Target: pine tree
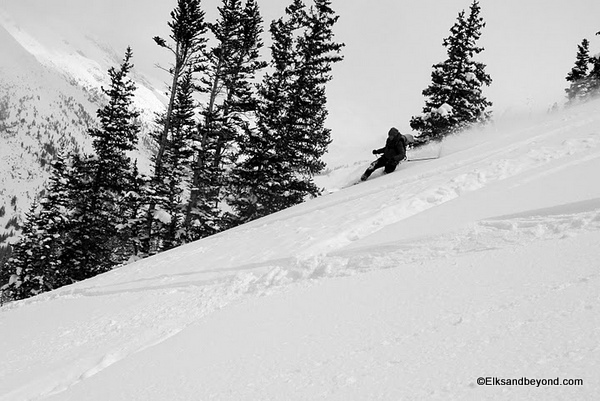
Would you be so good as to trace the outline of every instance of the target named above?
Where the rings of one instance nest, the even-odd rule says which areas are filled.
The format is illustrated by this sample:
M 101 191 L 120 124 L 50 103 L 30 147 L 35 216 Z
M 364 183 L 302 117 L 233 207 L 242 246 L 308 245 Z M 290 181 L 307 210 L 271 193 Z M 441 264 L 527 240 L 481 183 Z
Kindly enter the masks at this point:
M 315 0 L 315 4 L 310 9 L 307 15 L 307 29 L 298 41 L 299 54 L 302 59 L 298 69 L 298 76 L 293 89 L 293 100 L 291 112 L 298 113 L 291 118 L 300 124 L 296 129 L 294 142 L 298 147 L 296 151 L 290 153 L 290 157 L 299 154 L 304 155 L 298 160 L 297 169 L 304 176 L 303 181 L 309 190 L 308 195 L 316 196 L 318 192 L 311 178 L 322 171 L 326 164 L 320 159 L 326 152 L 331 141 L 330 136 L 331 130 L 325 127 L 325 121 L 328 114 L 326 107 L 327 100 L 324 86 L 332 79 L 331 73 L 333 64 L 342 60 L 340 53 L 343 45 L 334 41 L 333 27 L 339 18 L 332 9 L 330 0 Z
M 128 48 L 119 69 L 111 68 L 108 73 L 110 78 L 110 86 L 102 90 L 108 98 L 108 103 L 97 112 L 101 127 L 90 130 L 90 135 L 93 139 L 94 156 L 73 157 L 73 166 L 76 173 L 75 182 L 74 207 L 71 230 L 70 255 L 73 264 L 79 271 L 78 279 L 84 279 L 111 269 L 117 264 L 121 263 L 128 245 L 122 242 L 119 228 L 123 223 L 124 196 L 130 191 L 129 180 L 134 166 L 126 153 L 136 148 L 140 128 L 138 120 L 139 114 L 134 108 L 133 103 L 135 84 L 127 77 L 133 67 L 131 63 L 132 51 Z
M 70 224 L 70 182 L 67 164 L 62 156 L 58 155 L 56 159 L 52 164 L 52 171 L 45 197 L 38 204 L 34 203 L 26 216 L 21 238 L 18 243 L 14 245 L 12 256 L 4 267 L 0 285 L 4 294 L 9 298 L 15 300 L 27 298 L 62 286 L 73 282 L 71 266 L 63 256 Z
M 36 233 L 37 229 L 34 222 L 35 218 L 35 204 L 32 207 L 26 216 L 19 242 L 13 246 L 12 255 L 4 267 L 0 279 L 0 287 L 4 300 L 18 300 L 33 296 L 48 290 L 45 284 L 45 266 L 36 266 L 37 256 L 35 251 L 44 250 L 43 245 L 40 249 Z
M 179 133 L 173 131 L 186 124 L 176 120 L 182 116 L 176 114 L 178 98 L 190 88 L 181 89 L 181 84 L 194 75 L 205 71 L 207 34 L 208 27 L 205 21 L 205 14 L 201 7 L 200 0 L 178 0 L 177 5 L 171 13 L 172 20 L 167 24 L 171 30 L 170 38 L 171 43 L 160 37 L 154 37 L 155 42 L 161 47 L 170 51 L 174 58 L 173 65 L 167 70 L 171 76 L 171 84 L 169 90 L 169 100 L 166 111 L 158 120 L 158 134 L 155 138 L 157 147 L 157 152 L 153 159 L 154 172 L 148 189 L 149 201 L 145 222 L 144 232 L 141 236 L 141 251 L 145 254 L 153 254 L 164 246 L 169 246 L 174 238 L 173 234 L 177 219 L 164 210 L 164 203 L 170 195 L 160 191 L 164 185 L 166 177 L 169 173 L 165 159 L 170 159 L 167 163 L 174 164 L 173 158 L 175 154 L 173 150 L 174 139 Z M 166 231 L 171 232 L 171 238 L 165 241 L 165 224 L 171 227 Z M 163 209 L 157 209 L 157 201 L 163 202 Z M 167 209 L 173 210 L 180 205 L 170 204 Z M 178 185 L 169 179 L 167 185 Z M 165 154 L 171 152 L 170 156 Z
M 156 205 L 154 234 L 156 243 L 153 247 L 158 251 L 166 250 L 181 244 L 185 241 L 183 222 L 184 218 L 184 194 L 187 184 L 187 179 L 191 174 L 191 164 L 194 151 L 193 142 L 196 132 L 195 112 L 196 106 L 193 96 L 196 91 L 192 76 L 192 71 L 188 68 L 187 73 L 183 75 L 176 94 L 173 109 L 171 126 L 163 156 L 163 179 L 159 182 L 154 181 L 152 186 L 153 201 Z M 158 125 L 161 126 L 165 124 L 164 115 Z
M 239 144 L 256 109 L 256 102 L 253 84 L 259 71 L 267 65 L 260 58 L 260 49 L 264 46 L 260 37 L 262 30 L 262 20 L 256 0 L 247 0 L 243 5 L 241 0 L 223 0 L 217 22 L 210 26 L 216 40 L 216 44 L 209 53 L 207 75 L 203 81 L 204 91 L 208 93 L 208 102 L 202 113 L 202 118 L 199 132 L 200 138 L 194 171 L 193 183 L 187 210 L 186 223 L 195 238 L 204 237 L 228 226 L 221 211 L 224 195 L 230 191 L 228 172 L 238 159 Z
M 160 179 L 162 172 L 162 160 L 168 139 L 168 135 L 171 128 L 172 116 L 180 82 L 190 69 L 194 73 L 200 72 L 204 70 L 207 25 L 204 20 L 205 14 L 201 7 L 200 0 L 178 0 L 177 5 L 171 13 L 172 20 L 167 24 L 171 30 L 170 38 L 173 42 L 169 44 L 165 39 L 157 36 L 153 38 L 157 45 L 170 51 L 174 57 L 174 64 L 167 70 L 171 76 L 170 97 L 166 113 L 158 141 L 158 150 L 154 162 L 155 178 Z
M 475 0 L 470 7 L 470 12 L 467 17 L 464 10 L 459 13 L 457 20 L 451 29 L 451 35 L 443 40 L 443 45 L 446 49 L 448 58 L 444 61 L 433 66 L 432 79 L 430 86 L 423 91 L 423 95 L 427 98 L 422 115 L 412 117 L 410 124 L 413 129 L 419 131 L 421 138 L 427 139 L 440 138 L 446 135 L 458 132 L 474 124 L 487 122 L 492 114 L 486 109 L 492 104 L 483 96 L 482 87 L 491 85 L 491 78 L 485 71 L 485 65 L 474 60 L 475 56 L 481 53 L 484 49 L 476 44 L 486 23 L 480 15 L 479 1 Z
M 592 96 L 600 96 L 600 54 L 598 54 L 590 58 L 590 62 L 592 65 L 592 69 L 589 75 L 591 81 L 590 86 L 590 91 Z M 594 35 L 600 36 L 600 31 Z
M 271 23 L 270 30 L 273 43 L 271 49 L 273 72 L 266 74 L 259 89 L 259 106 L 257 112 L 257 126 L 255 130 L 250 130 L 241 145 L 241 152 L 245 155 L 245 159 L 237 165 L 234 175 L 237 179 L 237 197 L 229 200 L 236 212 L 237 220 L 241 223 L 278 211 L 288 206 L 285 195 L 288 188 L 287 183 L 292 181 L 294 177 L 291 163 L 285 161 L 285 123 L 288 113 L 291 108 L 289 92 L 293 73 L 294 61 L 297 57 L 294 47 L 294 32 L 300 28 L 298 15 L 304 10 L 304 3 L 296 1 L 286 9 L 287 19 L 281 18 Z
M 589 95 L 594 97 L 600 95 L 600 54 L 593 57 L 590 57 L 589 63 L 593 66 L 587 78 L 588 84 L 587 90 Z
M 589 42 L 587 39 L 583 39 L 580 45 L 578 45 L 578 50 L 575 65 L 568 74 L 566 80 L 571 83 L 570 87 L 565 90 L 569 101 L 573 101 L 586 96 L 589 89 L 588 74 L 588 67 L 590 63 L 589 50 Z
M 121 259 L 125 261 L 136 260 L 143 256 L 142 250 L 142 244 L 146 242 L 143 237 L 145 232 L 146 212 L 145 208 L 149 202 L 148 188 L 150 187 L 150 178 L 140 173 L 137 164 L 136 160 L 130 173 L 126 178 L 128 191 L 124 193 L 122 200 L 121 212 L 122 222 L 116 225 L 120 239 L 120 243 L 123 244 L 122 255 Z
M 82 157 L 72 153 L 66 160 L 59 156 L 54 164 L 46 195 L 39 203 L 39 208 L 32 208 L 27 217 L 22 239 L 17 245 L 8 265 L 11 276 L 5 288 L 15 300 L 24 298 L 90 277 L 108 270 L 122 261 L 126 253 L 126 239 L 119 231 L 123 216 L 125 194 L 132 189 L 128 184 L 132 169 L 131 163 L 126 153 L 135 148 L 139 127 L 136 121 L 138 116 L 132 104 L 135 85 L 127 77 L 132 67 L 130 61 L 132 54 L 128 47 L 123 63 L 118 70 L 114 68 L 109 69 L 110 86 L 102 91 L 108 96 L 108 104 L 97 112 L 101 127 L 88 131 L 93 139 L 94 155 Z
M 331 79 L 331 64 L 343 60 L 339 53 L 344 45 L 333 41 L 333 27 L 338 19 L 331 7 L 331 2 L 327 0 L 318 0 L 309 10 L 301 0 L 295 0 L 286 10 L 286 17 L 272 22 L 270 29 L 273 41 L 271 49 L 273 71 L 265 75 L 259 91 L 260 103 L 257 113 L 257 127 L 248 134 L 241 147 L 246 159 L 236 167 L 238 186 L 236 199 L 232 201 L 240 222 L 248 221 L 302 202 L 308 196 L 315 196 L 320 192 L 311 178 L 325 167 L 321 159 L 330 142 L 330 131 L 324 125 L 327 116 L 325 86 Z

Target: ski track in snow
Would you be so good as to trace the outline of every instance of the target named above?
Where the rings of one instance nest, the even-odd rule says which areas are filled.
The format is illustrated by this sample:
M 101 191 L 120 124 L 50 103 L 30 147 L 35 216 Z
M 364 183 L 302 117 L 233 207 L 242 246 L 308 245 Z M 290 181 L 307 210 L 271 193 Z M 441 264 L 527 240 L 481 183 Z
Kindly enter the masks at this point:
M 77 361 L 66 371 L 57 371 L 45 378 L 45 389 L 39 388 L 33 393 L 39 395 L 27 399 L 36 400 L 58 393 L 106 368 L 133 353 L 141 351 L 169 338 L 212 311 L 241 300 L 245 296 L 263 296 L 282 289 L 291 284 L 303 285 L 317 279 L 353 275 L 378 269 L 397 268 L 403 265 L 438 259 L 448 259 L 470 253 L 513 246 L 522 247 L 534 241 L 571 238 L 586 232 L 600 231 L 600 202 L 595 202 L 595 209 L 571 214 L 532 215 L 528 216 L 492 219 L 476 223 L 458 232 L 370 250 L 366 253 L 355 251 L 307 260 L 282 260 L 276 265 L 264 264 L 244 273 L 236 273 L 204 284 L 158 288 L 142 291 L 153 293 L 152 297 L 156 302 L 153 308 L 146 308 L 153 316 L 135 315 L 135 310 L 124 309 L 124 314 L 74 328 L 64 337 L 85 338 L 91 343 L 109 344 L 112 336 L 118 338 L 123 337 L 122 331 L 140 332 L 139 325 L 154 321 L 161 323 L 146 329 L 147 336 L 133 339 L 118 350 L 112 350 L 102 355 L 101 346 L 96 360 Z M 600 279 L 599 273 L 584 277 L 574 277 L 571 282 L 562 283 L 560 288 L 552 288 L 547 290 L 561 290 L 574 285 L 579 285 Z M 74 291 L 58 297 L 92 297 L 117 295 L 117 291 L 107 294 L 94 291 Z M 525 301 L 514 299 L 515 304 Z M 471 319 L 468 315 L 460 319 Z M 145 296 L 144 303 L 151 297 Z M 16 399 L 9 395 L 6 399 Z M 190 314 L 194 309 L 197 314 Z M 33 394 L 28 391 L 22 394 Z M 81 344 L 71 344 L 76 347 Z
M 433 207 L 455 199 L 464 193 L 478 190 L 491 183 L 506 179 L 544 166 L 554 161 L 579 155 L 584 152 L 589 153 L 584 160 L 600 158 L 600 135 L 595 131 L 580 138 L 564 139 L 564 132 L 572 128 L 566 127 L 517 142 L 511 146 L 497 150 L 491 150 L 475 156 L 462 159 L 452 164 L 430 170 L 425 173 L 406 179 L 401 179 L 388 186 L 380 186 L 373 192 L 361 192 L 356 195 L 355 200 L 361 200 L 368 195 L 374 202 L 386 192 L 386 201 L 380 204 L 378 212 L 354 210 L 348 201 L 343 207 L 348 210 L 349 214 L 358 213 L 361 219 L 357 219 L 357 224 L 348 224 L 341 230 L 336 225 L 337 235 L 331 235 L 329 240 L 316 245 L 307 251 L 308 255 L 322 253 L 339 248 L 378 230 L 383 226 L 400 221 Z M 543 139 L 547 142 L 549 137 L 553 138 L 552 145 L 539 148 L 532 146 Z M 582 163 L 579 157 L 570 163 Z M 561 168 L 571 164 L 567 161 Z
M 91 318 L 59 318 L 56 327 L 47 327 L 49 342 L 44 344 L 27 344 L 29 356 L 40 361 L 38 379 L 0 397 L 1 401 L 18 399 L 39 400 L 61 392 L 129 356 L 166 340 L 214 311 L 245 298 L 267 295 L 291 285 L 309 285 L 312 281 L 446 258 L 503 247 L 519 247 L 537 241 L 570 238 L 587 232 L 600 231 L 600 200 L 478 221 L 451 233 L 409 240 L 371 248 L 344 251 L 344 246 L 397 222 L 495 182 L 548 166 L 538 176 L 552 173 L 573 164 L 600 158 L 600 136 L 583 122 L 578 124 L 579 137 L 565 139 L 564 132 L 576 126 L 571 120 L 564 127 L 518 141 L 509 146 L 485 150 L 474 155 L 454 153 L 448 156 L 457 159 L 438 168 L 433 161 L 418 174 L 405 178 L 398 174 L 386 185 L 371 186 L 369 182 L 323 197 L 317 202 L 300 205 L 295 213 L 277 214 L 238 229 L 227 237 L 228 241 L 277 225 L 292 233 L 282 247 L 284 256 L 286 247 L 291 249 L 284 258 L 258 250 L 255 260 L 231 257 L 229 265 L 171 274 L 167 270 L 162 274 L 136 282 L 128 282 L 124 272 L 113 271 L 108 279 L 99 277 L 77 286 L 64 288 L 7 306 L 0 311 L 0 324 L 3 312 L 33 304 L 51 301 L 68 303 L 74 298 L 89 305 Z M 200 245 L 189 244 L 175 255 L 168 252 L 139 263 L 135 270 L 153 270 L 195 257 L 201 260 L 206 249 Z M 0 361 L 0 372 L 19 371 L 20 366 L 30 366 L 32 362 L 18 359 L 22 350 L 14 349 Z M 324 221 L 319 232 L 307 232 L 297 223 L 312 207 Z M 114 303 L 119 314 L 93 315 L 94 305 Z M 327 220 L 325 216 L 329 207 L 346 209 L 343 221 Z M 570 285 L 600 279 L 597 275 L 576 278 Z M 378 205 L 376 210 L 360 210 L 366 202 Z M 221 238 L 216 236 L 211 240 L 218 244 Z M 543 140 L 543 147 L 537 147 L 536 143 Z
M 156 285 L 149 285 L 146 289 L 101 291 L 91 290 L 65 291 L 33 302 L 45 302 L 48 298 L 117 297 L 106 301 L 124 303 L 121 314 L 114 316 L 104 316 L 70 328 L 54 340 L 60 343 L 51 344 L 50 350 L 63 349 L 68 353 L 73 349 L 93 347 L 96 351 L 96 359 L 73 360 L 68 368 L 50 373 L 32 387 L 28 386 L 15 393 L 0 398 L 4 400 L 21 399 L 37 400 L 59 393 L 95 374 L 133 353 L 141 351 L 169 338 L 213 311 L 240 300 L 245 296 L 262 296 L 278 291 L 291 284 L 305 284 L 318 279 L 351 275 L 378 269 L 395 268 L 408 264 L 438 259 L 447 259 L 469 253 L 514 246 L 521 247 L 535 241 L 569 238 L 591 231 L 600 231 L 600 200 L 587 206 L 591 209 L 565 215 L 558 209 L 552 214 L 536 214 L 485 220 L 453 233 L 371 249 L 367 253 L 351 251 L 305 260 L 286 259 L 273 264 L 267 263 L 253 267 L 246 272 L 227 275 L 183 285 L 169 285 L 169 277 L 158 278 Z M 136 309 L 127 307 L 141 292 L 145 303 L 155 299 L 153 306 L 144 308 L 144 312 L 153 316 L 139 315 Z M 576 285 L 600 279 L 599 273 L 588 277 L 577 277 L 562 286 Z M 107 351 L 106 347 L 112 340 L 124 337 L 130 338 L 129 343 L 122 343 L 120 348 Z M 135 333 L 146 332 L 145 336 L 133 338 L 122 333 L 127 332 Z M 69 338 L 86 339 L 86 344 L 69 342 Z

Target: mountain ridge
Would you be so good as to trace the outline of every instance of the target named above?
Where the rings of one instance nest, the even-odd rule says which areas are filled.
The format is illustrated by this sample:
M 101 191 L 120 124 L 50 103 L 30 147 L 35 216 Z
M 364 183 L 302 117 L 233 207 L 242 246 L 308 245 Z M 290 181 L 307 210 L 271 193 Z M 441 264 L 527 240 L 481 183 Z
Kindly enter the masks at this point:
M 80 36 L 77 31 L 69 27 L 52 33 L 52 23 L 45 26 L 38 25 L 30 32 L 8 13 L 0 9 L 0 49 L 3 55 L 0 65 L 0 88 L 4 94 L 0 98 L 0 161 L 4 167 L 0 170 L 0 208 L 5 211 L 0 218 L 0 248 L 15 241 L 20 229 L 19 225 L 31 204 L 42 190 L 48 175 L 48 164 L 58 151 L 89 151 L 92 147 L 87 131 L 96 124 L 95 113 L 105 102 L 101 87 L 109 83 L 107 71 L 110 67 L 117 67 L 122 60 L 116 51 L 108 44 L 90 34 Z M 151 129 L 155 114 L 163 108 L 164 95 L 152 85 L 152 79 L 135 70 L 130 77 L 137 85 L 135 104 L 141 113 L 142 132 L 140 136 L 140 150 L 134 156 L 143 170 L 148 169 L 152 150 L 147 134 Z M 37 40 L 42 35 L 46 43 L 58 43 L 52 47 L 47 47 L 42 40 Z

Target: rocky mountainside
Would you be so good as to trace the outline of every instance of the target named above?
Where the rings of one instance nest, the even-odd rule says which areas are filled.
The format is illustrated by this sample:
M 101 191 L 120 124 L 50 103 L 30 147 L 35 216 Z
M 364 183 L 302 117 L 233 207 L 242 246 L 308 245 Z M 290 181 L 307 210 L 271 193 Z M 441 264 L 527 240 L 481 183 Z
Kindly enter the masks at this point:
M 90 149 L 90 141 L 86 131 L 95 123 L 95 113 L 104 101 L 100 87 L 108 83 L 107 69 L 119 65 L 123 56 L 110 46 L 91 34 L 87 35 L 69 28 L 59 29 L 49 22 L 47 26 L 31 23 L 0 8 L 0 104 L 0 248 L 14 240 L 19 232 L 19 225 L 31 204 L 42 190 L 48 175 L 49 163 L 57 153 L 73 150 L 85 151 Z M 162 93 L 144 76 L 137 71 L 132 77 L 138 85 L 136 104 L 142 112 L 143 135 L 148 132 L 155 112 L 162 108 Z M 141 142 L 140 154 L 136 155 L 142 167 L 146 165 L 151 151 L 149 143 L 144 136 Z

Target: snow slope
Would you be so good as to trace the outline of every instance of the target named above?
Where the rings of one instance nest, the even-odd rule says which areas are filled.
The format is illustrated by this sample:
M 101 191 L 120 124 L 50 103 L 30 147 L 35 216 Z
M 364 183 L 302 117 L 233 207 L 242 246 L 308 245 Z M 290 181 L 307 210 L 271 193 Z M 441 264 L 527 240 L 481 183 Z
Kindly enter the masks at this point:
M 2 307 L 0 318 L 0 400 L 443 400 L 565 400 L 593 400 L 600 392 L 600 184 L 600 102 L 594 102 L 536 120 L 496 126 L 448 139 L 440 148 L 420 149 L 420 155 L 442 151 L 440 160 L 405 163 L 392 175 L 374 174 L 368 182 L 342 189 L 359 175 L 367 164 L 347 163 L 320 180 L 329 187 L 329 194 L 257 221 L 41 296 Z M 531 380 L 534 385 L 478 385 L 478 377 Z M 542 380 L 582 379 L 582 385 L 550 385 Z

